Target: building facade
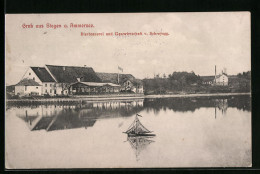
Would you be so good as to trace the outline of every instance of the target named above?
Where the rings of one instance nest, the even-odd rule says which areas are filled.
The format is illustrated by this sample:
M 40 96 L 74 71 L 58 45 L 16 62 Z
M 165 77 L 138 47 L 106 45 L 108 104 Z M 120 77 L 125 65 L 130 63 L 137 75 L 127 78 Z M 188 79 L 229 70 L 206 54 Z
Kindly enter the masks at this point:
M 226 74 L 222 73 L 221 75 L 216 76 L 215 81 L 215 85 L 222 86 L 227 86 L 228 84 L 228 76 Z
M 143 93 L 143 86 L 141 81 L 134 79 L 136 80 L 128 80 L 124 81 L 122 86 L 121 89 L 123 91 L 130 91 L 136 93 Z
M 27 79 L 22 79 L 19 83 L 15 85 L 15 95 L 26 96 L 42 95 L 42 85 L 41 85 L 33 80 L 31 79 L 29 79 L 25 78 Z
M 29 79 L 37 83 L 40 87 L 36 90 L 39 95 L 48 95 L 52 96 L 63 95 L 69 95 L 79 93 L 117 93 L 122 92 L 143 93 L 143 85 L 141 80 L 135 78 L 133 75 L 129 74 L 105 73 L 97 73 L 90 67 L 66 66 L 46 65 L 43 67 L 29 67 L 21 79 Z M 23 90 L 21 86 L 17 86 L 16 93 L 22 93 L 22 89 L 25 93 L 25 87 Z M 29 89 L 35 91 L 34 87 Z
M 86 82 L 77 82 L 75 83 L 70 85 L 70 94 L 77 95 L 82 95 L 99 94 L 108 94 L 119 93 L 120 91 L 120 85 L 118 85 L 111 83 L 104 83 Z
M 29 79 L 33 80 L 38 83 L 42 86 L 41 91 L 41 95 L 50 95 L 52 96 L 56 94 L 55 92 L 55 88 L 56 82 L 55 81 L 44 67 L 29 67 L 25 74 L 23 75 L 22 79 Z
M 212 85 L 219 86 L 228 86 L 229 76 L 228 78 L 227 74 L 223 73 L 222 74 L 215 76 L 201 76 L 203 86 L 204 85 L 209 85 L 214 86 Z
M 121 92 L 126 92 L 139 93 L 143 94 L 143 84 L 141 80 L 140 79 L 136 79 L 133 75 L 129 74 L 125 74 L 109 73 L 100 73 L 98 72 L 97 74 L 104 84 L 105 82 L 117 84 L 121 86 L 120 89 Z

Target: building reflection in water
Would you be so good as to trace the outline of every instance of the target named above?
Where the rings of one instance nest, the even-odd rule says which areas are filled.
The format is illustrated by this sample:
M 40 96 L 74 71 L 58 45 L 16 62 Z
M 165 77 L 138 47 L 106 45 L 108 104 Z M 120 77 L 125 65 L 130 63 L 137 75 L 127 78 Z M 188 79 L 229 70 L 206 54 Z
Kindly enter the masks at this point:
M 221 112 L 222 116 L 226 115 L 226 114 L 228 107 L 228 100 L 226 99 L 215 99 L 215 120 L 217 117 L 217 107 Z
M 85 127 L 85 128 L 92 127 L 95 123 L 97 119 L 101 119 L 117 117 L 124 117 L 131 116 L 136 113 L 139 112 L 143 109 L 143 104 L 144 100 L 142 98 L 141 100 L 125 101 L 96 102 L 90 103 L 81 104 L 73 105 L 45 105 L 35 106 L 20 108 L 17 111 L 17 116 L 26 122 L 30 130 L 40 130 L 44 129 L 47 131 L 69 129 Z
M 210 97 L 198 97 L 188 98 L 190 97 L 182 98 L 184 97 L 176 98 L 164 98 L 148 99 L 150 98 L 145 99 L 144 104 L 144 108 L 148 111 L 146 112 L 152 111 L 156 114 L 161 110 L 169 109 L 174 111 L 177 112 L 193 112 L 197 109 L 201 108 L 201 107 L 205 108 L 209 108 L 214 107 L 223 108 L 223 112 L 228 109 L 226 108 L 229 107 L 234 107 L 240 110 L 240 109 L 244 111 L 251 111 L 251 97 L 247 95 L 243 96 L 236 96 Z
M 222 97 L 178 98 L 169 98 L 147 99 L 117 101 L 91 102 L 57 105 L 46 105 L 26 106 L 22 107 L 17 105 L 16 111 L 18 116 L 26 122 L 31 130 L 37 130 L 44 129 L 48 131 L 54 130 L 78 128 L 83 127 L 87 128 L 93 126 L 97 119 L 101 119 L 119 117 L 129 117 L 144 110 L 148 113 L 151 111 L 154 112 L 154 115 L 162 110 L 170 110 L 176 112 L 193 112 L 197 109 L 202 108 L 215 108 L 212 113 L 215 118 L 225 115 L 229 107 L 234 107 L 240 110 L 251 111 L 251 100 L 250 96 L 237 96 L 233 97 Z
M 128 136 L 127 139 L 127 140 L 130 144 L 132 148 L 135 152 L 136 160 L 139 161 L 139 156 L 141 152 L 142 151 L 147 148 L 148 145 L 156 141 L 152 140 L 152 137 L 138 136 L 131 136 L 133 137 Z

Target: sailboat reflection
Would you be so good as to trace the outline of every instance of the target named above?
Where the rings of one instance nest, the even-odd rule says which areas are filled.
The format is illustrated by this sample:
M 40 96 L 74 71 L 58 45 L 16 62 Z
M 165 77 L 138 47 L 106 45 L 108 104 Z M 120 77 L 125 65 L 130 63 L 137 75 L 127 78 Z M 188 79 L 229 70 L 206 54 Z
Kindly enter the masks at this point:
M 148 145 L 156 141 L 150 139 L 153 137 L 135 136 L 129 137 L 128 135 L 127 140 L 130 144 L 133 149 L 135 150 L 136 160 L 139 161 L 139 158 L 140 152 L 147 148 Z

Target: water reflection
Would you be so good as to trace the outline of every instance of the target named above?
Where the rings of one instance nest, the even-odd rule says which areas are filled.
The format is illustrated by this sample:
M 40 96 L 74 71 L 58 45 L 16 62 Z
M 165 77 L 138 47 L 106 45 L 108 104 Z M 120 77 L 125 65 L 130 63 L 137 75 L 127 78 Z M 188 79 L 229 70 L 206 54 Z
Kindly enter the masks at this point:
M 31 130 L 39 130 L 44 129 L 47 131 L 69 129 L 77 128 L 86 127 L 84 128 L 92 127 L 95 123 L 97 119 L 101 119 L 119 117 L 124 117 L 131 116 L 136 113 L 142 110 L 143 106 L 143 100 L 136 100 L 134 101 L 112 102 L 86 103 L 84 104 L 70 105 L 45 105 L 26 107 L 17 109 L 17 116 L 26 122 Z
M 216 97 L 143 99 L 127 101 L 108 101 L 104 102 L 98 101 L 94 102 L 49 104 L 45 105 L 8 105 L 5 121 L 6 127 L 6 144 L 9 161 L 19 167 L 46 167 L 53 168 L 57 167 L 64 168 L 100 167 L 100 161 L 102 161 L 102 167 L 188 167 L 221 167 L 250 166 L 251 162 L 251 96 L 236 96 L 234 97 Z M 138 136 L 129 137 L 121 132 L 128 130 L 137 113 L 142 115 L 141 123 L 156 134 L 154 138 Z
M 134 149 L 137 162 L 138 161 L 140 160 L 139 156 L 141 152 L 142 151 L 146 149 L 148 145 L 156 141 L 152 140 L 152 137 L 137 136 L 133 137 L 129 136 L 128 135 L 127 140 L 130 144 L 132 148 L 133 149 Z
M 220 111 L 221 110 L 222 115 L 226 115 L 226 114 L 228 107 L 228 100 L 226 99 L 215 99 L 215 120 L 217 117 L 217 107 Z
M 166 98 L 150 99 L 146 99 L 144 103 L 144 108 L 148 111 L 153 111 L 156 115 L 161 109 L 164 110 L 169 109 L 174 111 L 177 112 L 187 112 L 189 111 L 194 112 L 195 110 L 203 107 L 204 108 L 216 107 L 223 111 L 223 113 L 226 112 L 227 108 L 230 107 L 234 107 L 240 110 L 247 111 L 251 111 L 251 101 L 250 96 L 228 96 L 224 97 L 206 97 L 184 98 Z
M 251 111 L 250 96 L 238 96 L 234 97 L 218 97 L 210 98 L 206 97 L 196 98 L 170 98 L 148 99 L 143 100 L 143 99 L 128 101 L 117 101 L 95 102 L 90 102 L 61 105 L 43 105 L 21 106 L 16 106 L 16 115 L 26 122 L 31 130 L 39 130 L 44 129 L 47 131 L 78 128 L 85 127 L 85 128 L 92 127 L 95 123 L 97 119 L 102 119 L 120 117 L 129 117 L 144 110 L 149 113 L 151 110 L 156 115 L 162 110 L 166 111 L 167 109 L 176 112 L 193 112 L 197 109 L 202 108 L 215 108 L 215 118 L 218 118 L 219 113 L 224 116 L 230 107 L 234 107 L 240 110 L 247 111 Z

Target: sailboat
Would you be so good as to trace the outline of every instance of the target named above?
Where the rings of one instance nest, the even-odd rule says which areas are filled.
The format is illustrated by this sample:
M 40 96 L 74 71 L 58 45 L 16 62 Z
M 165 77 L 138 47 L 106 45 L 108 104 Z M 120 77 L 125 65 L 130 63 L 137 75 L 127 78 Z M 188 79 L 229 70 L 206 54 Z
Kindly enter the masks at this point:
M 128 137 L 144 136 L 155 136 L 155 134 L 150 134 L 153 132 L 144 127 L 138 118 L 139 117 L 137 116 L 142 117 L 142 116 L 138 114 L 137 113 L 134 121 L 130 126 L 126 132 L 122 132 L 125 133 L 129 136 Z

